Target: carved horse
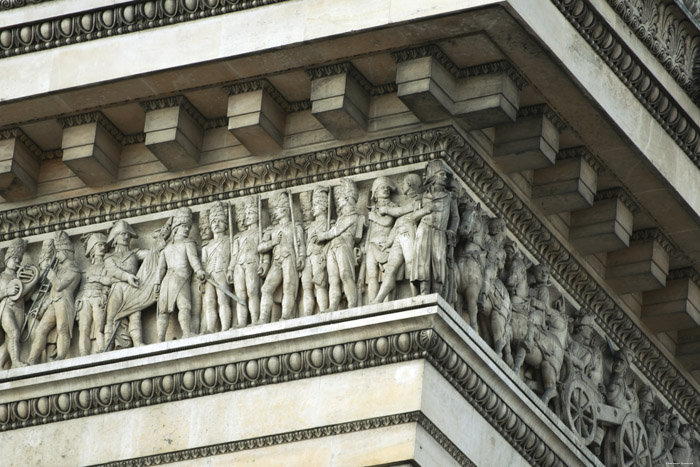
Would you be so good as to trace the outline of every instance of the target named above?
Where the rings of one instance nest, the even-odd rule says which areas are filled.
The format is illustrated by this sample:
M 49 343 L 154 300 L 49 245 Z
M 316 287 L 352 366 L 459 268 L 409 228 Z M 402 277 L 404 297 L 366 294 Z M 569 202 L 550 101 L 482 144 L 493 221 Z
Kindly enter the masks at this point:
M 484 283 L 484 269 L 486 253 L 483 247 L 486 233 L 486 228 L 480 204 L 473 206 L 467 206 L 460 214 L 460 224 L 457 231 L 459 239 L 455 252 L 456 267 L 458 272 L 457 281 L 458 309 L 469 324 L 477 331 L 477 317 L 478 309 L 477 302 Z

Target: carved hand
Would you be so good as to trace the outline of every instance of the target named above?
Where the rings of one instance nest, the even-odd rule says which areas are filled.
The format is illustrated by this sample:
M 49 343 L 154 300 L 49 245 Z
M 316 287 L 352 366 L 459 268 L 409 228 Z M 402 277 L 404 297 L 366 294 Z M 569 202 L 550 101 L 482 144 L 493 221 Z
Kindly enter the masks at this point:
M 386 215 L 389 213 L 389 209 L 385 206 L 380 206 L 376 208 L 377 212 L 381 215 Z
M 131 287 L 138 288 L 139 286 L 139 278 L 132 274 L 129 274 L 127 277 L 127 282 Z
M 300 257 L 296 259 L 296 267 L 298 271 L 299 271 L 303 270 L 305 263 L 304 258 Z
M 202 270 L 200 270 L 195 273 L 196 277 L 199 282 L 204 282 L 206 279 L 206 273 Z
M 228 284 L 233 284 L 234 280 L 234 274 L 233 270 L 228 269 L 226 273 L 226 279 Z

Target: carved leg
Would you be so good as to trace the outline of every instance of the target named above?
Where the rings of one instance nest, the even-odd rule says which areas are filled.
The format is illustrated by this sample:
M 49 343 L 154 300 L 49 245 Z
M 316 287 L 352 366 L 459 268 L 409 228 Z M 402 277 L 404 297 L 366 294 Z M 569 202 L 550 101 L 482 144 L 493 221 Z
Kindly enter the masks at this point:
M 61 360 L 65 359 L 70 348 L 70 336 L 71 330 L 68 326 L 73 326 L 73 322 L 69 322 L 68 310 L 63 302 L 59 302 L 55 304 L 55 311 L 57 335 L 57 351 L 56 360 Z
M 98 353 L 103 351 L 105 343 L 104 336 L 104 332 L 106 316 L 106 312 L 104 303 L 103 301 L 100 305 L 93 307 L 93 311 L 92 315 L 93 319 L 93 326 L 96 342 L 96 349 L 94 349 L 95 353 Z
M 188 338 L 194 335 L 191 328 L 191 301 L 185 292 L 187 289 L 183 287 L 183 291 L 178 296 L 176 300 L 178 309 L 177 314 L 179 323 L 183 334 L 182 338 Z
M 547 405 L 551 399 L 557 395 L 556 386 L 556 381 L 557 377 L 556 372 L 553 366 L 548 361 L 543 361 L 541 367 L 541 372 L 544 386 L 545 390 L 541 398 L 545 405 Z
M 252 324 L 258 324 L 261 305 L 260 288 L 261 290 L 261 279 L 257 272 L 257 265 L 248 264 L 245 273 L 245 282 L 247 290 L 248 304 L 248 310 L 250 314 Z
M 320 312 L 327 312 L 329 305 L 329 300 L 328 291 L 325 286 L 314 285 L 315 296 L 318 303 Z
M 329 282 L 329 311 L 334 311 L 338 310 L 340 302 L 342 296 L 340 274 L 333 252 L 329 252 L 327 265 Z
M 91 352 L 90 332 L 93 326 L 92 311 L 92 307 L 89 298 L 83 297 L 82 306 L 78 311 L 79 333 L 78 341 L 79 347 L 79 354 L 82 356 L 89 355 Z
M 292 256 L 290 256 L 283 261 L 282 268 L 282 288 L 283 292 L 282 299 L 282 313 L 281 320 L 294 319 L 294 311 L 296 303 L 296 299 L 298 288 L 298 274 Z
M 137 312 L 129 315 L 129 324 L 128 328 L 134 347 L 144 346 L 142 335 L 141 312 Z M 167 328 L 167 322 L 166 325 Z
M 370 303 L 373 304 L 377 304 L 383 302 L 389 294 L 395 289 L 396 285 L 396 277 L 401 264 L 399 262 L 398 266 L 392 264 L 391 257 L 387 264 L 383 281 L 379 290 L 374 298 Z
M 260 323 L 269 323 L 272 316 L 272 309 L 274 302 L 274 291 L 278 288 L 282 281 L 282 271 L 280 265 L 274 261 L 269 271 L 261 290 L 261 304 Z
M 8 312 L 3 313 L 2 320 L 2 329 L 5 330 L 6 336 L 5 338 L 10 359 L 13 368 L 26 366 L 26 364 L 20 361 L 19 348 L 19 341 L 20 337 L 19 328 L 15 320 L 14 314 L 8 311 Z M 4 361 L 3 364 L 0 368 L 4 368 Z
M 517 351 L 516 350 L 515 360 L 513 366 L 513 370 L 516 374 L 520 374 L 520 370 L 526 356 L 526 351 L 523 347 L 519 345 Z
M 345 269 L 340 271 L 340 276 L 343 287 L 343 291 L 347 300 L 348 308 L 352 308 L 357 306 L 357 290 L 356 286 L 355 281 L 354 269 Z
M 157 316 L 157 332 L 158 342 L 164 342 L 166 336 L 169 320 L 170 315 L 167 313 L 159 312 Z
M 204 301 L 203 305 L 206 324 L 206 333 L 212 333 L 216 331 L 217 313 L 217 294 L 214 286 L 209 283 L 205 283 L 205 290 L 203 300 Z
M 56 326 L 55 312 L 50 308 L 45 313 L 36 331 L 34 340 L 31 347 L 29 358 L 27 363 L 32 364 L 37 363 L 43 352 L 45 350 L 47 337 L 50 331 Z

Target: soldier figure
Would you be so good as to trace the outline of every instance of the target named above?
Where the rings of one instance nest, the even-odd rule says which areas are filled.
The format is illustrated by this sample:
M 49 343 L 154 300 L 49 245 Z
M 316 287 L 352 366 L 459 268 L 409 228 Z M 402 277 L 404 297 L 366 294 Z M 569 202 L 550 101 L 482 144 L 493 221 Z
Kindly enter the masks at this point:
M 397 190 L 394 184 L 388 177 L 380 176 L 373 182 L 371 190 L 371 197 L 375 207 L 369 213 L 368 237 L 366 256 L 366 278 L 369 300 L 373 301 L 376 297 L 379 290 L 380 273 L 389 259 L 389 249 L 391 245 L 389 238 L 395 218 L 386 212 L 386 210 L 398 207 L 390 198 L 392 192 Z M 380 213 L 379 208 L 384 208 Z
M 282 319 L 290 319 L 294 317 L 294 309 L 299 282 L 299 273 L 304 267 L 306 255 L 304 240 L 304 232 L 301 225 L 292 223 L 291 216 L 291 201 L 286 192 L 281 192 L 270 202 L 272 225 L 264 232 L 263 241 L 258 247 L 258 252 L 262 254 L 272 251 L 272 262 L 262 287 L 261 310 L 260 322 L 265 323 L 270 322 L 273 304 L 273 296 L 278 287 L 282 284 Z
M 380 303 L 395 289 L 397 280 L 401 267 L 405 265 L 406 274 L 410 273 L 414 257 L 416 224 L 418 219 L 431 212 L 422 206 L 420 190 L 421 182 L 420 176 L 416 174 L 409 174 L 404 177 L 402 184 L 402 193 L 409 199 L 399 207 L 381 206 L 376 209 L 379 214 L 392 216 L 397 218 L 387 240 L 390 247 L 384 273 L 382 284 L 377 295 L 371 303 Z M 413 295 L 417 295 L 415 289 L 411 283 Z
M 305 266 L 302 272 L 301 280 L 303 291 L 303 316 L 311 316 L 318 302 L 319 312 L 326 312 L 328 308 L 328 296 L 327 253 L 327 244 L 321 244 L 318 240 L 318 232 L 326 230 L 328 221 L 328 195 L 329 191 L 327 187 L 316 187 L 312 193 L 304 193 L 300 195 L 302 203 L 302 210 L 309 219 L 305 218 L 306 248 L 306 259 Z
M 191 282 L 193 270 L 198 281 L 203 282 L 206 276 L 200 262 L 195 241 L 188 238 L 192 224 L 192 211 L 188 208 L 179 208 L 174 217 L 172 228 L 172 243 L 168 244 L 162 251 L 158 266 L 158 273 L 154 291 L 158 297 L 157 330 L 158 342 L 164 342 L 171 314 L 178 310 L 178 318 L 184 338 L 192 337 L 191 320 L 192 303 Z
M 234 285 L 235 294 L 248 304 L 237 303 L 237 327 L 245 327 L 248 323 L 248 314 L 250 314 L 250 323 L 257 325 L 259 321 L 261 277 L 269 266 L 269 255 L 259 255 L 257 248 L 261 240 L 261 233 L 259 229 L 259 213 L 254 199 L 248 198 L 236 210 L 236 218 L 238 233 L 234 236 L 231 251 L 231 259 L 227 276 L 228 282 Z
M 104 261 L 107 237 L 101 233 L 93 233 L 88 236 L 85 246 L 86 254 L 90 259 L 85 276 L 85 282 L 77 298 L 76 303 L 79 325 L 79 350 L 81 356 L 91 354 L 91 338 L 96 341 L 95 352 L 101 352 L 104 348 L 104 330 L 106 318 L 106 305 L 110 287 L 113 281 L 111 277 L 105 273 L 105 265 Z
M 356 204 L 359 196 L 355 183 L 349 179 L 341 179 L 341 185 L 335 188 L 335 199 L 338 218 L 335 224 L 328 230 L 321 231 L 317 235 L 318 241 L 323 242 L 329 241 L 327 259 L 329 286 L 329 311 L 337 311 L 344 291 L 348 308 L 357 307 L 357 297 L 355 269 L 356 258 L 354 249 L 355 243 L 358 238 L 358 227 L 361 227 L 362 218 L 357 212 Z
M 114 332 L 115 321 L 123 308 L 126 302 L 139 293 L 140 287 L 144 286 L 136 275 L 139 271 L 139 263 L 145 259 L 148 254 L 148 250 L 141 249 L 135 250 L 129 250 L 131 239 L 139 237 L 131 226 L 123 219 L 114 224 L 108 235 L 107 244 L 113 247 L 112 253 L 105 258 L 105 274 L 111 278 L 113 282 L 107 301 L 107 318 L 105 326 L 105 334 L 109 340 Z M 128 328 L 134 347 L 143 345 L 141 318 L 141 311 L 143 307 L 135 310 L 128 314 Z
M 448 285 L 448 248 L 453 249 L 456 243 L 456 231 L 459 225 L 459 216 L 456 198 L 448 189 L 450 174 L 442 162 L 437 159 L 427 164 L 424 179 L 427 190 L 423 195 L 422 202 L 424 207 L 429 208 L 431 212 L 421 218 L 416 233 L 416 254 L 412 265 L 411 280 L 419 289 L 421 294 L 438 293 L 443 293 Z
M 5 334 L 6 349 L 3 353 L 0 368 L 4 367 L 8 354 L 13 368 L 27 365 L 19 360 L 20 348 L 20 326 L 24 319 L 24 298 L 39 280 L 38 273 L 30 283 L 22 285 L 18 282 L 18 275 L 26 247 L 26 242 L 22 239 L 13 239 L 7 249 L 5 257 L 6 265 L 5 269 L 0 275 L 0 325 Z
M 212 280 L 222 287 L 227 287 L 227 279 L 226 274 L 231 258 L 231 244 L 229 238 L 226 234 L 228 219 L 226 206 L 221 202 L 217 202 L 209 209 L 208 218 L 214 238 L 207 245 L 202 248 L 202 262 L 206 272 Z M 232 313 L 231 300 L 227 295 L 210 283 L 206 283 L 204 291 L 204 307 L 206 322 L 206 332 L 211 333 L 215 331 L 217 313 L 220 320 L 222 332 L 230 329 L 232 322 Z
M 60 231 L 54 241 L 54 246 L 56 250 L 57 266 L 56 270 L 49 269 L 47 277 L 51 284 L 47 305 L 37 329 L 35 339 L 32 344 L 28 363 L 33 364 L 37 362 L 45 348 L 48 334 L 52 329 L 56 328 L 57 334 L 57 351 L 56 360 L 61 360 L 65 358 L 69 350 L 72 331 L 75 319 L 74 293 L 80 282 L 81 273 L 74 259 L 74 249 L 70 239 L 64 231 Z

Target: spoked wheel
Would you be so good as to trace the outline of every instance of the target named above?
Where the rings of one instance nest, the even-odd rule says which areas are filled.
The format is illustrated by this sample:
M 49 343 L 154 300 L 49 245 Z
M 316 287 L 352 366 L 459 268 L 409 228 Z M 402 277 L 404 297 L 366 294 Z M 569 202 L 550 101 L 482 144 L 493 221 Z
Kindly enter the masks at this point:
M 641 420 L 636 414 L 628 414 L 623 420 L 621 425 L 617 428 L 615 454 L 618 467 L 652 467 L 652 461 L 646 429 Z
M 562 405 L 564 420 L 570 429 L 572 429 L 580 438 L 584 445 L 588 446 L 594 439 L 596 431 L 597 423 L 596 407 L 597 403 L 594 399 L 591 391 L 579 380 L 573 380 L 566 387 L 562 401 Z

